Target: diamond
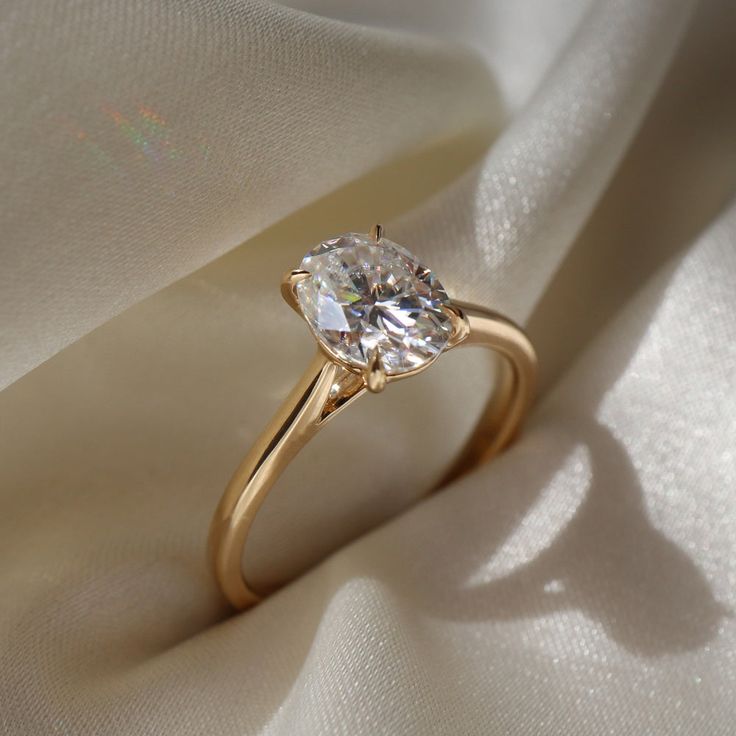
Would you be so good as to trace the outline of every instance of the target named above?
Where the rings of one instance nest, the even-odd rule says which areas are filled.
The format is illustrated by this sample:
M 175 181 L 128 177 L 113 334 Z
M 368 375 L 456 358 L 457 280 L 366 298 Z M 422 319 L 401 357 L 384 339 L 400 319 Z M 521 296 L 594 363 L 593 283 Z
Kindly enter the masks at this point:
M 316 337 L 329 354 L 351 367 L 365 369 L 373 351 L 378 351 L 384 369 L 388 375 L 396 375 L 416 370 L 429 364 L 446 346 L 452 334 L 452 320 L 442 306 L 449 305 L 449 297 L 436 276 L 404 248 L 382 237 L 378 242 L 366 234 L 349 233 L 322 242 L 305 256 L 300 267 L 312 275 L 296 284 L 296 296 L 304 317 Z

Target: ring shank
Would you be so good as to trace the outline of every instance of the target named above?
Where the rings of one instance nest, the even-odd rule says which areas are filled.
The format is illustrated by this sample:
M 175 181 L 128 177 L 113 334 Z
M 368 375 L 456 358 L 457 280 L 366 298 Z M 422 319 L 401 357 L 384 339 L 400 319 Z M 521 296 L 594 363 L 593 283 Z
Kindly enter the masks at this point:
M 242 555 L 246 540 L 258 511 L 271 488 L 289 463 L 329 419 L 366 391 L 366 386 L 320 351 L 268 426 L 245 457 L 227 486 L 213 518 L 209 538 L 209 552 L 216 579 L 228 600 L 236 609 L 244 609 L 260 601 L 269 591 L 256 592 L 247 584 L 242 571 Z M 503 358 L 495 388 L 467 444 L 441 482 L 441 486 L 491 458 L 506 447 L 514 439 L 533 397 L 538 362 L 533 347 L 521 328 L 501 315 L 483 308 L 459 302 L 453 302 L 462 312 L 469 326 L 468 335 L 454 347 L 484 347 L 495 351 Z

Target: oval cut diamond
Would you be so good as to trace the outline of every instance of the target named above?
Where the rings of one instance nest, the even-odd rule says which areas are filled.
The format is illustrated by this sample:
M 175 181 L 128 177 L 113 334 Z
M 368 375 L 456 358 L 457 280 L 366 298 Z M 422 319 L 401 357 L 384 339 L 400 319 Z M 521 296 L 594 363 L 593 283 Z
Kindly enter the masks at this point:
M 452 333 L 452 322 L 441 306 L 450 303 L 447 294 L 435 275 L 404 248 L 384 238 L 377 242 L 368 235 L 351 233 L 322 242 L 305 256 L 300 268 L 312 274 L 296 285 L 297 300 L 306 320 L 317 338 L 330 353 L 340 360 L 358 368 L 367 367 L 369 354 L 375 349 L 379 352 L 386 374 L 396 375 L 420 368 L 432 361 L 445 347 Z

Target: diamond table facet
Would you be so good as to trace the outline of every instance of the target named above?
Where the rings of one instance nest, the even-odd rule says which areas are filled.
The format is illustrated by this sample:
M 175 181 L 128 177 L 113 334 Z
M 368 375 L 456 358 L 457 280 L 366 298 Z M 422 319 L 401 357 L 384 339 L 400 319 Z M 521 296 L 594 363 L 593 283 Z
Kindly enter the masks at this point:
M 296 297 L 302 312 L 313 333 L 326 350 L 340 361 L 358 369 L 366 368 L 371 354 L 377 350 L 387 375 L 397 375 L 416 370 L 429 364 L 446 346 L 453 330 L 450 316 L 442 309 L 451 300 L 434 274 L 404 248 L 384 238 L 377 241 L 365 234 L 349 233 L 320 243 L 304 257 L 300 267 L 311 275 L 296 284 Z

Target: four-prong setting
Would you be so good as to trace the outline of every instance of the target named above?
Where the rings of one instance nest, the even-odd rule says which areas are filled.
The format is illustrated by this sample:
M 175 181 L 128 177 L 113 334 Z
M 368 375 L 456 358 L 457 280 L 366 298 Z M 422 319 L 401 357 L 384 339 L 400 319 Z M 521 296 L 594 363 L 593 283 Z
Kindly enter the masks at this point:
M 469 326 L 462 310 L 452 304 L 444 288 L 432 271 L 404 248 L 385 238 L 382 226 L 374 225 L 368 234 L 350 233 L 324 241 L 307 253 L 299 268 L 287 273 L 282 282 L 282 294 L 287 303 L 304 318 L 322 350 L 335 362 L 352 372 L 362 376 L 366 388 L 375 393 L 382 391 L 387 383 L 413 375 L 425 369 L 445 350 L 455 346 L 467 337 Z

